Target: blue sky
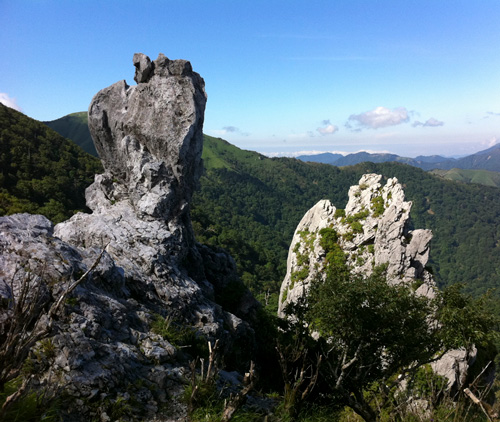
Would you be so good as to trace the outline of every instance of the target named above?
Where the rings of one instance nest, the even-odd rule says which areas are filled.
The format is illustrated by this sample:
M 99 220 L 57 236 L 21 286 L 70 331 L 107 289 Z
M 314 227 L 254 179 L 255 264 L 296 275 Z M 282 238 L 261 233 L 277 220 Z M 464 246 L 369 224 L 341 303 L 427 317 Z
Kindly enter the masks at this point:
M 164 0 L 151 1 L 105 0 L 0 0 L 0 101 L 16 106 L 29 116 L 39 120 L 52 120 L 73 112 L 86 110 L 95 92 L 121 79 L 133 85 L 132 55 L 140 51 L 155 59 L 160 51 L 172 59 L 188 59 L 205 80 L 208 98 L 204 133 L 224 138 L 239 147 L 267 153 L 296 153 L 300 151 L 387 151 L 408 156 L 423 154 L 462 155 L 484 149 L 500 140 L 500 0 L 369 1 L 343 0 L 318 1 Z

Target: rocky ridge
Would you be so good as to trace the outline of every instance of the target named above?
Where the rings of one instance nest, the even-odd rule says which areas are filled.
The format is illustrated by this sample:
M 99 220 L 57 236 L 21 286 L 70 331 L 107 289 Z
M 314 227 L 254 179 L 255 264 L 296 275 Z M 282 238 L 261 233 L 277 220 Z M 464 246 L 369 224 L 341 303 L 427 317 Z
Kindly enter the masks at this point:
M 410 212 L 412 203 L 405 200 L 403 188 L 396 178 L 390 178 L 382 185 L 382 176 L 375 174 L 364 174 L 358 184 L 350 188 L 348 202 L 344 210 L 338 209 L 328 200 L 321 200 L 306 213 L 296 228 L 290 247 L 287 263 L 287 272 L 281 287 L 278 312 L 281 317 L 286 317 L 285 309 L 288 304 L 296 302 L 307 293 L 309 286 L 322 276 L 321 270 L 326 255 L 320 244 L 320 230 L 332 227 L 338 234 L 338 242 L 347 258 L 347 263 L 353 272 L 370 275 L 376 266 L 386 266 L 388 283 L 402 283 L 415 290 L 416 294 L 433 297 L 436 286 L 431 274 L 426 267 L 429 256 L 432 231 L 424 229 L 411 230 L 410 225 Z M 460 349 L 448 353 L 439 361 L 432 364 L 435 372 L 448 378 L 449 386 L 458 385 L 459 378 L 464 372 L 464 368 L 475 359 L 475 351 L 470 355 Z
M 142 54 L 135 54 L 133 60 L 137 85 L 132 87 L 122 81 L 100 91 L 93 99 L 89 108 L 89 127 L 105 170 L 86 191 L 87 204 L 93 214 L 80 213 L 55 227 L 43 216 L 23 214 L 0 218 L 0 295 L 7 300 L 15 296 L 27 279 L 42 287 L 46 307 L 101 257 L 98 265 L 68 298 L 50 337 L 51 354 L 37 353 L 33 364 L 38 373 L 37 382 L 55 389 L 62 389 L 70 398 L 65 420 L 112 420 L 119 406 L 134 409 L 127 417 L 131 419 L 152 420 L 166 407 L 172 421 L 182 417 L 186 410 L 174 398 L 182 392 L 188 365 L 189 351 L 196 347 L 206 347 L 206 340 L 219 339 L 227 365 L 246 364 L 254 348 L 253 329 L 244 319 L 250 319 L 258 305 L 248 291 L 232 299 L 231 314 L 216 303 L 217 296 L 230 284 L 239 284 L 234 262 L 226 253 L 212 250 L 196 243 L 189 218 L 189 201 L 201 174 L 202 130 L 206 97 L 203 80 L 185 60 L 170 60 L 161 54 L 155 62 Z M 169 336 L 154 328 L 158 321 L 176 335 Z M 2 307 L 0 313 L 7 321 L 12 309 Z M 179 344 L 179 336 L 186 338 L 187 344 Z

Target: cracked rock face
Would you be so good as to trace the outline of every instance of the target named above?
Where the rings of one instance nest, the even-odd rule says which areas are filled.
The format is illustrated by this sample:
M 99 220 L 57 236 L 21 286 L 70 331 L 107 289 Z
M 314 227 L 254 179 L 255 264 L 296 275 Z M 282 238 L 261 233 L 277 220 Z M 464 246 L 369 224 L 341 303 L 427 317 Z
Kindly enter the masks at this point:
M 97 268 L 73 292 L 57 322 L 52 342 L 55 346 L 54 359 L 37 363 L 41 384 L 63 389 L 73 400 L 66 410 L 65 420 L 110 420 L 106 406 L 117 402 L 134 403 L 132 420 L 155 420 L 159 407 L 168 402 L 181 419 L 187 410 L 174 399 L 183 389 L 188 362 L 182 349 L 152 327 L 159 316 L 169 321 L 170 327 L 180 327 L 203 342 L 219 339 L 223 357 L 234 362 L 233 350 L 238 351 L 238 362 L 245 367 L 255 346 L 253 328 L 241 318 L 249 318 L 259 305 L 248 291 L 230 305 L 238 317 L 215 303 L 216 295 L 229 284 L 242 282 L 237 278 L 235 262 L 225 252 L 216 252 L 195 242 L 189 215 L 189 202 L 201 172 L 202 128 L 206 98 L 203 80 L 184 59 L 172 61 L 161 54 L 154 62 L 141 53 L 133 56 L 137 86 L 129 86 L 122 81 L 100 91 L 93 99 L 89 109 L 89 127 L 105 170 L 86 191 L 87 203 L 93 214 L 79 213 L 54 228 L 45 217 L 22 214 L 0 218 L 0 326 L 9 316 L 8 302 L 28 277 L 41 285 L 47 306 L 93 264 L 102 249 L 106 250 Z
M 352 186 L 349 191 L 349 198 L 345 210 L 338 210 L 329 200 L 321 200 L 306 213 L 296 228 L 290 247 L 287 263 L 287 272 L 281 287 L 278 312 L 281 317 L 285 317 L 284 309 L 290 303 L 294 303 L 306 293 L 311 283 L 317 279 L 318 271 L 312 268 L 322 268 L 325 253 L 321 246 L 319 231 L 324 228 L 333 228 L 339 235 L 339 243 L 347 257 L 347 262 L 352 271 L 368 275 L 372 273 L 375 266 L 387 265 L 388 280 L 392 283 L 402 283 L 411 286 L 418 282 L 416 293 L 430 297 L 434 296 L 435 283 L 431 274 L 425 268 L 428 261 L 432 236 L 432 232 L 426 229 L 410 230 L 410 212 L 412 203 L 405 200 L 404 191 L 396 178 L 388 179 L 385 185 L 381 185 L 382 175 L 366 174 L 361 177 L 358 185 Z M 449 385 L 458 384 L 459 373 L 452 369 L 459 360 L 462 368 L 466 363 L 466 352 L 457 350 L 451 352 L 433 365 L 435 371 L 449 379 Z
M 201 157 L 203 140 L 202 131 L 206 98 L 203 79 L 193 71 L 189 62 L 182 60 L 171 61 L 162 54 L 153 62 L 144 54 L 135 54 L 133 61 L 136 68 L 136 86 L 128 86 L 125 81 L 118 82 L 96 94 L 89 107 L 89 128 L 106 172 L 93 188 L 101 191 L 87 204 L 94 212 L 109 207 L 109 202 L 128 200 L 141 217 L 163 218 L 169 220 L 182 210 L 190 200 L 202 169 Z

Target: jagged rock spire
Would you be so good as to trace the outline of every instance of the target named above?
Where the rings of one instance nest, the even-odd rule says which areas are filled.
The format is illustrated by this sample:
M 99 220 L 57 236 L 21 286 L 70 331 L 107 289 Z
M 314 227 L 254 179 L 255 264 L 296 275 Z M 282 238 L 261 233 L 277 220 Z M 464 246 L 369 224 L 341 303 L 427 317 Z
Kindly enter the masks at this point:
M 383 176 L 374 174 L 366 174 L 361 177 L 359 184 L 351 187 L 349 191 L 349 199 L 345 210 L 339 210 L 328 200 L 321 200 L 307 212 L 297 227 L 290 248 L 287 266 L 287 274 L 282 284 L 280 298 L 280 312 L 282 316 L 285 305 L 302 295 L 315 275 L 313 270 L 305 279 L 295 282 L 293 274 L 301 270 L 298 257 L 306 252 L 309 256 L 307 261 L 311 267 L 316 263 L 320 264 L 324 257 L 319 241 L 319 231 L 323 228 L 334 228 L 339 235 L 339 241 L 353 271 L 369 275 L 375 266 L 384 264 L 388 266 L 388 276 L 395 282 L 411 283 L 418 278 L 424 280 L 422 291 L 427 291 L 433 283 L 431 275 L 425 269 L 429 254 L 429 247 L 432 234 L 430 230 L 410 230 L 409 221 L 412 203 L 405 201 L 404 191 L 396 178 L 388 179 L 384 187 L 380 182 Z M 307 249 L 303 238 L 307 230 L 311 246 Z
M 376 266 L 383 265 L 387 267 L 387 278 L 389 283 L 402 283 L 415 290 L 415 294 L 434 298 L 436 286 L 431 273 L 425 268 L 429 258 L 432 231 L 426 229 L 410 230 L 410 212 L 412 203 L 405 200 L 403 188 L 396 178 L 389 178 L 385 185 L 381 184 L 382 176 L 375 174 L 364 174 L 358 184 L 350 188 L 348 202 L 344 210 L 337 209 L 329 200 L 321 200 L 306 213 L 296 228 L 289 251 L 286 275 L 281 287 L 278 312 L 281 317 L 285 317 L 285 309 L 288 304 L 295 303 L 306 294 L 311 284 L 321 280 L 325 253 L 320 244 L 322 229 L 333 229 L 338 236 L 338 243 L 346 257 L 350 270 L 359 274 L 370 275 Z M 475 360 L 477 350 L 475 349 L 469 354 L 464 350 L 451 350 L 432 365 L 435 372 L 448 378 L 448 387 L 459 384 L 459 379 L 466 371 L 467 366 Z
M 161 53 L 153 63 L 145 54 L 135 53 L 133 62 L 136 67 L 135 78 L 139 85 L 130 86 L 123 80 L 104 89 L 95 95 L 89 107 L 89 128 L 106 173 L 101 179 L 96 181 L 104 195 L 89 195 L 88 206 L 95 211 L 110 206 L 103 200 L 116 201 L 128 199 L 141 216 L 169 219 L 189 202 L 202 170 L 201 158 L 203 139 L 202 132 L 206 99 L 203 79 L 192 68 L 190 62 L 183 60 L 170 60 Z

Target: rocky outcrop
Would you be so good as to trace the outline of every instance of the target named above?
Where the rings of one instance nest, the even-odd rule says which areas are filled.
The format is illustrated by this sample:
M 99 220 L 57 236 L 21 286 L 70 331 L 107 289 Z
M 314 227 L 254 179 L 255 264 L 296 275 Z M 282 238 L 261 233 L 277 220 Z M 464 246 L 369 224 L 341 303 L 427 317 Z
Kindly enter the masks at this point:
M 105 170 L 86 191 L 87 204 L 93 214 L 80 213 L 55 227 L 44 217 L 25 214 L 0 218 L 0 294 L 7 299 L 15 295 L 17 286 L 34 277 L 46 293 L 45 307 L 90 268 L 104 249 L 98 266 L 74 291 L 67 301 L 50 340 L 55 347 L 50 359 L 36 363 L 42 384 L 63 389 L 72 398 L 66 416 L 68 420 L 110 419 L 109 413 L 118 406 L 133 404 L 130 419 L 151 420 L 168 401 L 170 415 L 184 411 L 173 398 L 182 391 L 189 359 L 197 354 L 196 347 L 206 347 L 206 341 L 219 339 L 225 361 L 246 366 L 254 348 L 253 329 L 244 319 L 251 318 L 258 304 L 247 291 L 230 299 L 231 314 L 215 302 L 221 291 L 230 284 L 242 282 L 237 278 L 234 261 L 224 252 L 212 250 L 195 242 L 189 215 L 189 203 L 201 172 L 202 130 L 206 98 L 203 79 L 193 71 L 189 62 L 182 60 L 171 61 L 162 54 L 153 62 L 142 53 L 134 56 L 136 87 L 122 81 L 100 91 L 93 99 L 89 108 L 89 127 Z M 10 310 L 4 306 L 0 314 L 8 317 Z M 238 359 L 231 358 L 237 352 Z
M 349 191 L 349 200 L 344 210 L 338 210 L 329 200 L 321 200 L 307 212 L 297 227 L 290 248 L 287 264 L 287 273 L 281 287 L 279 312 L 281 316 L 286 305 L 300 297 L 317 274 L 313 271 L 301 280 L 292 276 L 302 270 L 305 265 L 311 267 L 321 264 L 324 256 L 317 234 L 321 229 L 331 227 L 339 234 L 339 243 L 347 257 L 347 262 L 354 271 L 369 275 L 375 266 L 386 265 L 389 278 L 392 282 L 412 284 L 417 280 L 421 281 L 420 292 L 431 292 L 434 285 L 431 275 L 425 268 L 429 254 L 429 248 L 432 235 L 431 230 L 409 230 L 409 219 L 412 203 L 405 201 L 402 187 L 395 178 L 388 180 L 384 187 L 381 183 L 382 175 L 367 174 L 360 179 L 359 184 L 351 187 Z M 299 264 L 299 257 L 307 254 L 307 259 L 302 259 Z
M 279 304 L 279 315 L 284 318 L 286 305 L 297 301 L 306 294 L 310 285 L 323 276 L 322 271 L 325 253 L 320 244 L 320 230 L 331 227 L 338 235 L 338 242 L 347 258 L 347 262 L 352 271 L 370 276 L 375 267 L 383 265 L 387 268 L 387 275 L 389 283 L 403 283 L 415 290 L 417 294 L 433 297 L 436 286 L 431 273 L 426 268 L 429 256 L 432 234 L 430 230 L 420 229 L 414 230 L 410 229 L 410 212 L 412 203 L 405 200 L 403 188 L 396 178 L 388 179 L 385 185 L 381 185 L 382 175 L 366 174 L 361 177 L 358 185 L 352 186 L 349 191 L 349 198 L 345 209 L 337 209 L 329 200 L 321 200 L 305 214 L 296 229 L 289 251 L 286 276 L 281 286 Z M 455 384 L 459 385 L 460 370 L 455 370 L 455 366 L 462 369 L 475 358 L 475 351 L 467 355 L 465 351 L 456 350 L 449 353 L 441 360 L 433 364 L 434 371 L 448 378 L 450 387 Z

